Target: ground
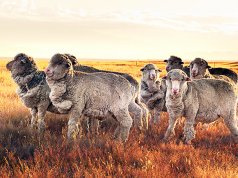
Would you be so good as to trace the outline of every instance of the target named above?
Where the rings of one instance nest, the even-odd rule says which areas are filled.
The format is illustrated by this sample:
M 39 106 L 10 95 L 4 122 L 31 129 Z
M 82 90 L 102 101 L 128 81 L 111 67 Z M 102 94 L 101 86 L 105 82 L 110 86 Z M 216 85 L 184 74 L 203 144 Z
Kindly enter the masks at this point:
M 199 124 L 196 129 L 197 133 L 196 137 L 193 141 L 191 146 L 184 145 L 181 141 L 183 122 L 179 123 L 176 129 L 176 135 L 170 142 L 166 144 L 162 142 L 162 138 L 168 124 L 168 117 L 167 113 L 163 113 L 161 123 L 157 125 L 152 125 L 147 132 L 142 132 L 132 129 L 127 143 L 123 144 L 117 142 L 112 139 L 113 125 L 108 124 L 101 128 L 99 136 L 85 135 L 74 144 L 71 148 L 67 146 L 66 140 L 67 124 L 67 116 L 61 116 L 48 113 L 46 117 L 46 122 L 48 126 L 43 139 L 38 139 L 37 135 L 29 130 L 30 113 L 22 104 L 15 92 L 16 86 L 10 76 L 10 74 L 5 67 L 7 60 L 0 60 L 0 169 L 0 177 L 91 177 L 199 177 L 238 177 L 238 144 L 233 143 L 229 133 L 222 120 L 207 128 Z M 147 63 L 153 63 L 163 70 L 162 76 L 165 74 L 165 67 L 163 62 L 146 61 L 134 62 L 123 61 L 97 62 L 82 62 L 82 64 L 93 66 L 97 68 L 129 73 L 139 80 L 141 75 L 140 68 Z M 227 67 L 232 69 L 238 73 L 238 63 L 219 62 L 221 63 L 209 63 L 212 67 L 216 66 Z M 44 69 L 47 65 L 48 61 L 38 60 L 36 62 L 40 69 Z

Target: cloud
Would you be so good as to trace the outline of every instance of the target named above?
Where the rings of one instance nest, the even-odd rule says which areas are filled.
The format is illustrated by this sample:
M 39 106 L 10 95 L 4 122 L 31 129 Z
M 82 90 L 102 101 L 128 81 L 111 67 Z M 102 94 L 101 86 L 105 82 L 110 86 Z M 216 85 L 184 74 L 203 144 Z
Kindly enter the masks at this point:
M 172 8 L 166 8 L 171 10 L 167 12 L 158 6 L 158 10 L 146 9 L 148 10 L 128 9 L 122 9 L 116 10 L 114 9 L 105 11 L 101 10 L 96 11 L 78 7 L 81 5 L 77 4 L 67 5 L 68 1 L 59 1 L 53 0 L 49 1 L 43 0 L 44 1 L 34 0 L 11 0 L 13 1 L 4 0 L 0 2 L 0 16 L 9 18 L 48 22 L 52 21 L 81 23 L 82 21 L 93 22 L 97 22 L 120 23 L 125 23 L 136 24 L 154 27 L 155 28 L 165 28 L 182 31 L 189 31 L 203 33 L 210 33 L 208 32 L 218 33 L 233 34 L 238 32 L 238 11 L 230 11 L 228 10 L 218 15 L 214 11 L 208 12 L 201 9 L 191 12 L 191 10 L 179 10 L 171 13 Z M 41 2 L 45 1 L 45 3 Z

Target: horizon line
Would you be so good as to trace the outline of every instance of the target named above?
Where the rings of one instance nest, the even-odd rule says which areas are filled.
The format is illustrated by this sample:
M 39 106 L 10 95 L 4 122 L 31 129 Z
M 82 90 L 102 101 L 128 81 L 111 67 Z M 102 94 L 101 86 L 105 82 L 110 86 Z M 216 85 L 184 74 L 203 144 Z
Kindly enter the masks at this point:
M 107 62 L 112 61 L 159 61 L 163 62 L 164 59 L 160 58 L 161 59 L 157 58 L 149 58 L 151 59 L 147 58 L 148 59 L 144 58 L 114 58 L 115 59 L 111 58 L 77 58 L 77 60 L 86 61 L 97 61 L 95 60 L 102 61 L 109 61 Z M 238 64 L 238 59 L 212 59 L 214 60 L 205 59 L 206 61 L 213 62 L 237 62 Z M 48 60 L 51 58 L 41 57 L 33 57 L 34 60 Z M 0 57 L 0 60 L 6 60 L 4 59 L 8 60 L 14 58 L 12 57 Z M 189 59 L 181 59 L 185 62 L 188 62 L 192 60 Z

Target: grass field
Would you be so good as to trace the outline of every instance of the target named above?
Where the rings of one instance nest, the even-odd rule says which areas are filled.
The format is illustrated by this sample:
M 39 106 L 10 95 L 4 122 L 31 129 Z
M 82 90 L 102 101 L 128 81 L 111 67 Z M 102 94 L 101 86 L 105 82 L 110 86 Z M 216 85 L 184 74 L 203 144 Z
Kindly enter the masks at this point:
M 176 137 L 167 144 L 164 144 L 161 140 L 168 124 L 168 117 L 167 113 L 162 113 L 162 120 L 160 125 L 152 125 L 148 131 L 141 133 L 132 128 L 128 142 L 123 145 L 112 140 L 113 126 L 103 127 L 100 131 L 100 135 L 93 137 L 90 135 L 84 136 L 76 142 L 72 149 L 68 149 L 66 145 L 67 117 L 48 113 L 46 119 L 48 127 L 42 140 L 37 139 L 36 134 L 31 132 L 28 128 L 30 117 L 30 113 L 22 104 L 15 92 L 17 87 L 14 83 L 5 67 L 7 61 L 0 59 L 0 164 L 0 177 L 165 177 L 238 177 L 238 144 L 234 144 L 231 140 L 228 129 L 224 125 L 223 121 L 218 122 L 206 129 L 202 125 L 198 125 L 196 129 L 197 133 L 196 137 L 193 141 L 192 146 L 183 145 L 179 139 L 182 132 L 183 123 L 178 124 L 176 130 Z M 130 62 L 126 61 L 97 62 L 81 62 L 84 64 L 102 69 L 129 73 L 139 80 L 141 75 L 140 68 L 151 61 Z M 219 62 L 209 64 L 213 67 L 218 66 L 230 68 L 238 73 L 238 63 Z M 153 62 L 153 63 L 163 70 L 162 75 L 165 74 L 165 67 L 163 62 Z M 40 69 L 44 69 L 47 65 L 47 61 L 39 61 L 37 63 Z

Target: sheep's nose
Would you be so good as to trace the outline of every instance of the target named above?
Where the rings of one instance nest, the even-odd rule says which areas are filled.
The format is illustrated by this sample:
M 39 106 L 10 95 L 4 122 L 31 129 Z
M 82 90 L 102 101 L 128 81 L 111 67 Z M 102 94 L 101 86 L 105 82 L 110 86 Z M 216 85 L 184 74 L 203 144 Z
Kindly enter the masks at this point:
M 47 67 L 45 70 L 45 73 L 48 73 L 49 71 L 49 69 Z
M 155 78 L 155 74 L 151 74 L 150 77 L 151 80 L 154 80 Z
M 176 94 L 174 95 L 178 94 L 178 89 L 172 89 L 173 94 Z

